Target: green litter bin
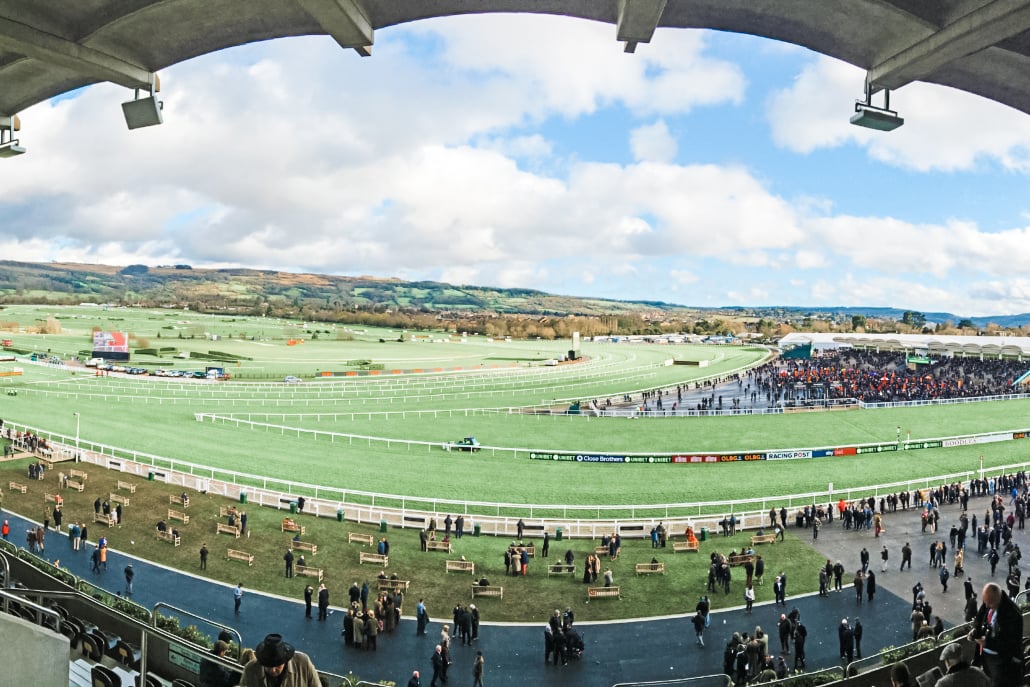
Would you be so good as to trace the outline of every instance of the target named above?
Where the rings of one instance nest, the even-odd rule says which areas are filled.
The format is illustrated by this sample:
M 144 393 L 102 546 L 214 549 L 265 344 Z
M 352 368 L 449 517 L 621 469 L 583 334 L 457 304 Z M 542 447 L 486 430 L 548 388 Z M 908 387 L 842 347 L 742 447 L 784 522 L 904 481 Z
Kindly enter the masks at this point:
M 242 505 L 247 503 L 247 496 L 246 492 L 241 491 L 239 495 L 239 501 Z
M 298 511 L 298 502 L 294 500 L 290 502 L 289 506 L 289 510 L 291 514 L 296 514 Z
M 386 520 L 385 519 L 381 519 L 380 521 L 379 528 L 380 533 L 386 533 L 388 528 L 388 525 Z
M 478 537 L 481 535 L 481 526 L 479 523 L 475 523 L 477 524 L 474 524 L 473 532 L 473 536 Z
M 155 481 L 155 475 L 153 471 L 149 471 L 148 474 L 148 481 Z
M 555 536 L 555 540 L 558 541 L 562 541 L 563 537 L 563 528 L 561 527 L 557 527 L 555 531 L 556 532 Z
M 338 522 L 342 522 L 344 518 L 344 513 L 343 509 L 337 509 L 336 513 L 336 517 L 338 521 Z
M 707 541 L 709 531 L 707 527 L 701 527 L 699 541 Z

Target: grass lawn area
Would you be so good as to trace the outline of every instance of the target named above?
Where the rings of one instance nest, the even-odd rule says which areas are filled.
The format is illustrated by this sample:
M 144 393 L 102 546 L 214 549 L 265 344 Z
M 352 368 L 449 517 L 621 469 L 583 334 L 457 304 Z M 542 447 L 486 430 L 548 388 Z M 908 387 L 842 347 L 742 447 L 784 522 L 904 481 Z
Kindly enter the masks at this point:
M 728 538 L 716 537 L 700 544 L 700 552 L 672 554 L 672 548 L 651 549 L 650 540 L 624 539 L 622 555 L 615 561 L 602 560 L 602 572 L 610 566 L 623 599 L 597 599 L 589 603 L 582 579 L 582 563 L 598 541 L 577 539 L 551 542 L 549 559 L 531 558 L 527 577 L 505 577 L 503 555 L 509 540 L 489 536 L 453 539 L 453 553 L 420 552 L 417 529 L 390 529 L 386 534 L 391 545 L 388 572 L 412 582 L 404 607 L 406 616 L 412 616 L 417 599 L 423 596 L 434 618 L 446 619 L 456 602 L 468 603 L 473 577 L 467 573 L 445 573 L 445 560 L 463 557 L 476 564 L 476 578 L 485 575 L 493 585 L 505 586 L 504 599 L 476 598 L 485 620 L 545 622 L 549 609 L 572 607 L 578 619 L 593 620 L 685 613 L 691 610 L 699 595 L 705 593 L 709 555 L 713 550 L 728 554 L 749 544 L 750 533 Z M 79 464 L 89 473 L 85 492 L 63 491 L 65 523 L 75 520 L 88 522 L 90 542 L 105 534 L 114 549 L 229 584 L 243 581 L 246 587 L 300 599 L 310 578 L 285 578 L 283 557 L 292 535 L 279 531 L 284 511 L 236 504 L 247 512 L 251 537 L 238 539 L 215 533 L 219 507 L 233 505 L 233 501 L 207 494 L 190 493 L 189 524 L 170 522 L 182 535 L 182 545 L 178 548 L 155 538 L 155 524 L 168 511 L 168 496 L 181 493 L 176 487 Z M 371 550 L 357 543 L 347 544 L 348 531 L 381 536 L 377 529 L 302 514 L 295 518 L 307 528 L 302 540 L 319 545 L 317 555 L 306 554 L 307 565 L 322 568 L 335 605 L 343 604 L 350 584 L 368 581 L 373 592 L 380 567 L 358 564 L 358 552 Z M 805 543 L 788 534 L 786 542 L 761 546 L 758 552 L 767 560 L 767 584 L 756 588 L 759 601 L 772 599 L 772 577 L 781 569 L 789 575 L 791 592 L 812 591 L 818 585 L 814 572 L 824 560 Z M 60 464 L 41 481 L 26 480 L 27 459 L 0 464 L 0 481 L 16 480 L 29 486 L 26 495 L 4 489 L 4 508 L 42 522 L 44 491 L 56 492 Z M 94 499 L 115 492 L 117 480 L 133 482 L 138 488 L 124 507 L 122 526 L 111 529 L 91 522 Z M 716 608 L 743 604 L 743 569 L 734 567 L 731 594 L 709 594 Z M 545 564 L 559 562 L 569 548 L 575 553 L 578 575 L 547 576 Z M 634 575 L 635 564 L 650 562 L 653 555 L 665 564 L 666 575 Z M 228 547 L 255 555 L 254 566 L 224 558 Z M 199 570 L 199 547 L 205 542 L 211 552 L 207 571 Z

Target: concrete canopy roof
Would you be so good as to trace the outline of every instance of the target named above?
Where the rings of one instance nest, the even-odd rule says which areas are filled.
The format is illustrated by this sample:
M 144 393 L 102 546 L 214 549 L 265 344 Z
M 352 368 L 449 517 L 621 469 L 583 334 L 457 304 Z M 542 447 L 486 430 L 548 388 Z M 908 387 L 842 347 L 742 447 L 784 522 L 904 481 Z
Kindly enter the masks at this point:
M 130 0 L 0 0 L 0 120 L 39 102 L 92 83 L 110 81 L 131 88 L 148 88 L 155 72 L 176 63 L 225 48 L 278 37 L 329 34 L 342 46 L 369 55 L 376 29 L 432 17 L 474 13 L 525 12 L 571 16 L 615 25 L 614 37 L 631 52 L 638 43 L 651 41 L 655 28 L 696 28 L 752 34 L 800 45 L 866 69 L 873 89 L 896 89 L 917 80 L 959 88 L 1030 113 L 1030 0 L 500 0 Z M 532 49 L 532 36 L 526 36 L 527 49 Z M 660 40 L 675 40 L 666 33 Z

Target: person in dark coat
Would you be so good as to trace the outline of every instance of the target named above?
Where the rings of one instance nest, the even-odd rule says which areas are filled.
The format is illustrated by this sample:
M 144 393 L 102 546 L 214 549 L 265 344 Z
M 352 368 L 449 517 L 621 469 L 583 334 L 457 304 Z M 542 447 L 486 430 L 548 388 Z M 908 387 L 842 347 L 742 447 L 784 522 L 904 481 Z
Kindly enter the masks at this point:
M 312 619 L 312 607 L 314 588 L 310 585 L 306 585 L 304 591 L 305 613 L 306 619 Z
M 329 592 L 324 583 L 319 585 L 318 594 L 318 620 L 323 621 L 327 619 L 329 603 Z
M 436 687 L 438 680 L 443 681 L 444 679 L 445 660 L 442 653 L 442 649 L 441 645 L 436 645 L 435 650 L 431 658 L 433 670 L 433 676 L 430 683 L 430 687 Z
M 294 571 L 294 555 L 291 549 L 288 548 L 283 557 L 285 564 L 285 578 L 292 578 Z

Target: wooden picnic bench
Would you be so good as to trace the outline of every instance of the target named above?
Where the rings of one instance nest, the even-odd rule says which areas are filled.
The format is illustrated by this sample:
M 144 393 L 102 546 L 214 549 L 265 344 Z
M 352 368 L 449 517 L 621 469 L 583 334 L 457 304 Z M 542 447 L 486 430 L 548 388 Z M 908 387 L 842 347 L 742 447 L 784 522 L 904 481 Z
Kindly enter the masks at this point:
M 253 565 L 254 555 L 243 551 L 231 549 L 227 549 L 227 560 L 237 560 L 246 561 L 249 567 Z
M 136 489 L 136 485 L 132 483 L 124 481 L 118 480 L 116 489 L 125 489 L 131 493 L 135 493 Z
M 126 496 L 123 496 L 117 493 L 111 492 L 109 495 L 109 501 L 113 503 L 120 503 L 124 506 L 129 506 L 130 502 L 130 498 Z
M 221 505 L 219 508 L 219 518 L 225 518 L 237 513 L 235 506 L 226 507 Z
M 172 509 L 167 509 L 167 520 L 179 520 L 184 524 L 188 524 L 190 519 L 188 515 L 180 511 Z
M 73 468 L 69 470 L 69 478 L 76 478 L 81 481 L 85 481 L 88 477 L 88 473 L 84 471 Z
M 44 502 L 52 502 L 59 505 L 63 505 L 63 497 L 57 494 L 44 493 Z
M 170 530 L 156 530 L 156 537 L 161 540 L 171 543 L 176 547 L 180 545 L 180 536 L 172 531 Z
M 240 535 L 240 531 L 239 527 L 233 526 L 223 523 L 217 523 L 216 529 L 216 533 L 222 533 L 229 534 L 238 539 Z
M 675 541 L 672 543 L 673 553 L 682 552 L 699 552 L 699 543 L 696 541 Z
M 295 565 L 295 571 L 297 575 L 315 577 L 321 583 L 323 579 L 323 569 L 304 565 Z
M 281 525 L 281 532 L 291 532 L 298 533 L 302 535 L 305 533 L 305 527 L 298 524 L 290 518 L 283 518 Z
M 504 586 L 483 586 L 474 584 L 472 587 L 472 597 L 475 598 L 479 596 L 490 597 L 495 597 L 503 599 Z
M 359 564 L 372 563 L 386 567 L 389 565 L 389 556 L 376 553 L 366 552 L 359 552 Z
M 84 483 L 78 480 L 74 479 L 68 479 L 65 484 L 66 488 L 73 489 L 79 492 L 83 492 L 85 487 Z
M 748 562 L 754 563 L 755 556 L 750 554 L 737 554 L 729 556 L 728 562 L 731 567 L 744 565 Z
M 451 552 L 451 541 L 435 540 L 428 540 L 426 543 L 427 551 L 443 551 L 449 553 Z
M 378 585 L 379 591 L 407 591 L 410 585 L 410 581 L 406 580 L 382 579 L 378 579 Z
M 610 550 L 608 546 L 595 546 L 594 554 L 598 556 L 603 556 L 608 555 Z
M 776 535 L 775 533 L 766 533 L 768 534 L 754 535 L 751 538 L 751 542 L 753 546 L 759 544 L 768 543 L 772 544 L 775 543 Z
M 9 488 L 14 491 L 18 491 L 24 495 L 27 491 L 27 486 L 23 484 L 13 481 L 9 481 Z
M 588 599 L 601 598 L 612 598 L 612 597 L 621 599 L 620 586 L 611 586 L 609 587 L 587 587 Z
M 475 565 L 473 561 L 461 560 L 447 560 L 445 563 L 445 573 L 448 573 L 452 571 L 463 572 L 468 572 L 474 575 L 475 573 Z
M 309 542 L 304 542 L 297 540 L 291 540 L 291 548 L 295 550 L 307 551 L 316 556 L 318 547 L 317 544 Z
M 106 515 L 102 513 L 93 513 L 93 523 L 102 523 L 112 527 L 115 525 L 115 520 L 114 516 L 110 515 Z
M 651 563 L 637 563 L 635 566 L 635 571 L 637 575 L 646 574 L 665 574 L 665 568 L 664 563 Z
M 353 532 L 348 532 L 348 543 L 358 542 L 371 547 L 374 543 L 374 539 L 373 535 Z
M 547 571 L 548 575 L 575 575 L 575 565 L 567 565 L 563 563 L 555 563 L 547 566 Z
M 526 550 L 528 557 L 535 557 L 535 545 L 531 544 L 529 545 L 521 545 L 517 547 L 516 546 L 517 550 Z
M 169 505 L 179 505 L 185 508 L 189 507 L 189 496 L 169 495 Z

